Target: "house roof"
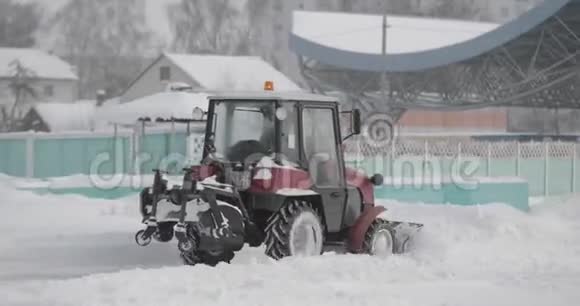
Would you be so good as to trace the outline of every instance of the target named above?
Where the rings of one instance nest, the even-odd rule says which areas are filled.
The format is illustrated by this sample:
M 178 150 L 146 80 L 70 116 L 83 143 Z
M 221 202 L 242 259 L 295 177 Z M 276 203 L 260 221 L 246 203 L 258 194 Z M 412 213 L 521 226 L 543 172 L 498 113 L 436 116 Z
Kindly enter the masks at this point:
M 14 72 L 10 64 L 17 60 L 26 68 L 32 71 L 37 78 L 48 79 L 71 80 L 77 80 L 78 78 L 74 72 L 71 65 L 58 57 L 47 53 L 41 50 L 21 48 L 0 48 L 0 78 L 8 78 L 12 76 Z
M 94 126 L 94 116 L 97 108 L 95 101 L 80 101 L 75 103 L 38 103 L 33 106 L 33 108 L 49 128 L 51 132 L 76 131 L 85 131 L 92 130 Z
M 300 87 L 268 63 L 259 57 L 206 55 L 180 54 L 165 53 L 164 55 L 172 62 L 200 84 L 204 89 L 211 90 L 252 91 L 263 91 L 264 81 L 274 81 L 276 89 L 286 91 L 301 91 Z

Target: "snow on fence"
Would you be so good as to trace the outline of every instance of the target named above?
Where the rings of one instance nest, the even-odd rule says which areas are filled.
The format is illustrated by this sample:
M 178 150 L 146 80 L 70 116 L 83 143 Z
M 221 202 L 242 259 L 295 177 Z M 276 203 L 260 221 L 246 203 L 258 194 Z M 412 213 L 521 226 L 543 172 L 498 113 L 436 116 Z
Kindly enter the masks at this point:
M 580 189 L 580 171 L 577 160 L 580 155 L 577 143 L 553 142 L 484 142 L 461 138 L 441 140 L 436 138 L 419 140 L 401 138 L 388 145 L 373 146 L 361 141 L 350 141 L 345 145 L 346 161 L 348 165 L 365 170 L 368 174 L 381 173 L 388 179 L 425 177 L 429 179 L 448 178 L 455 171 L 463 171 L 462 167 L 469 168 L 469 175 L 480 178 L 509 177 L 519 177 L 528 181 L 531 195 L 536 196 L 574 193 Z M 95 174 L 103 176 L 114 174 L 150 174 L 152 169 L 165 166 L 178 172 L 185 162 L 200 159 L 202 151 L 202 127 L 186 129 L 181 126 L 167 126 L 154 128 L 117 129 L 105 132 L 43 133 L 26 133 L 0 134 L 0 173 L 18 177 L 41 178 L 58 177 L 82 174 Z

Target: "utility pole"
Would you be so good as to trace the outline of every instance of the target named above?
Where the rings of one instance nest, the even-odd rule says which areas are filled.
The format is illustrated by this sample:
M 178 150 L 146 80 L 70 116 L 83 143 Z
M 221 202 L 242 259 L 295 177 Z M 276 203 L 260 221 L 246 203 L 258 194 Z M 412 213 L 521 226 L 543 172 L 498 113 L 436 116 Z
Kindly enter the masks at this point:
M 386 89 L 391 89 L 384 87 L 388 86 L 386 61 L 387 57 L 387 41 L 388 19 L 387 14 L 388 6 L 387 4 L 388 0 L 385 0 L 384 5 L 383 15 L 382 22 L 382 46 L 383 66 L 383 70 L 381 76 L 381 94 L 383 103 L 386 103 L 387 99 L 386 93 Z

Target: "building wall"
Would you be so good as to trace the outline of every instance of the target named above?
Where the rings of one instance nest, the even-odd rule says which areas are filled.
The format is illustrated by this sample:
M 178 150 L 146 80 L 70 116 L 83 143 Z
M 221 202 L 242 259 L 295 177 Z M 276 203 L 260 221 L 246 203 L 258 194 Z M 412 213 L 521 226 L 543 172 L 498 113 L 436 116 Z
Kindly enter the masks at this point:
M 510 109 L 508 113 L 509 121 L 508 132 L 521 133 L 556 134 L 576 134 L 580 133 L 580 121 L 577 119 L 580 118 L 580 110 L 568 109 L 552 109 L 530 108 L 519 108 L 515 107 Z
M 138 79 L 121 97 L 121 102 L 127 102 L 157 93 L 165 91 L 168 83 L 183 82 L 195 87 L 195 86 L 199 85 L 179 68 L 166 58 L 163 57 L 145 71 Z M 161 67 L 169 67 L 170 71 L 170 77 L 168 81 L 161 80 L 161 73 L 160 71 Z
M 507 111 L 502 108 L 487 108 L 487 109 L 464 111 L 422 111 L 416 110 L 408 111 L 401 119 L 398 123 L 399 127 L 403 130 L 410 131 L 442 131 L 465 132 L 507 132 L 508 120 Z

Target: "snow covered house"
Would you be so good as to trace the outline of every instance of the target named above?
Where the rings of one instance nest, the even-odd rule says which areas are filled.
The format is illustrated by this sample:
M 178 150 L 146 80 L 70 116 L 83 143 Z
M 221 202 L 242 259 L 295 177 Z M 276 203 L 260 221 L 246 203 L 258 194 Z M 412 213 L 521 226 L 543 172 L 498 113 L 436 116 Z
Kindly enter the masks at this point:
M 212 90 L 243 91 L 262 91 L 265 81 L 273 81 L 277 90 L 286 91 L 301 91 L 300 87 L 278 70 L 259 57 L 180 54 L 163 53 L 131 83 L 120 99 L 123 103 L 161 92 L 166 91 L 169 85 L 177 83 L 190 85 L 196 91 Z
M 15 64 L 17 62 L 29 72 L 31 81 L 30 84 L 34 90 L 35 96 L 26 96 L 24 101 L 22 101 L 22 106 L 27 108 L 33 104 L 40 102 L 60 102 L 71 103 L 77 100 L 78 91 L 77 88 L 78 78 L 71 65 L 58 57 L 37 49 L 15 48 L 0 48 L 0 110 L 9 108 L 13 105 L 15 100 L 14 95 L 9 86 L 11 79 L 15 74 Z

